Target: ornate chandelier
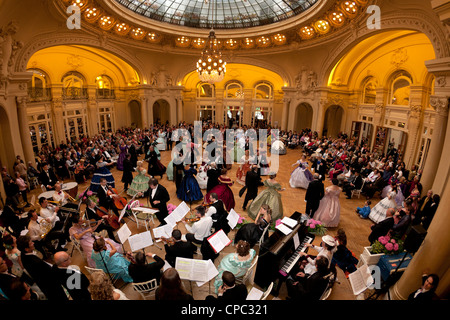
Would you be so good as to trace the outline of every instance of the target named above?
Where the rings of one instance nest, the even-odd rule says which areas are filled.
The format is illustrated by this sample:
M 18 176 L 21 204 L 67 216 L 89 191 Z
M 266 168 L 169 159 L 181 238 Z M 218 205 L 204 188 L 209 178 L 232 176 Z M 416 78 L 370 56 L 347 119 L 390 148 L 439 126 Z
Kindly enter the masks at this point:
M 222 55 L 218 47 L 218 41 L 216 37 L 215 32 L 213 28 L 211 28 L 206 46 L 202 53 L 200 58 L 197 63 L 197 70 L 199 77 L 202 82 L 206 82 L 211 84 L 222 81 L 225 75 L 226 69 L 226 62 L 223 60 Z M 214 18 L 214 12 L 212 16 Z

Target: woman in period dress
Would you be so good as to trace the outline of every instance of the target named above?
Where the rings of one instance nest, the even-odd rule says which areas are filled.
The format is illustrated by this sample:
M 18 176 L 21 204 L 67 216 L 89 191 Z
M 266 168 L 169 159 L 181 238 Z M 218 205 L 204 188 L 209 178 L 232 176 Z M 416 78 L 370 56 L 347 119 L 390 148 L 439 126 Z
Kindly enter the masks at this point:
M 205 203 L 210 203 L 210 193 L 216 193 L 219 200 L 222 200 L 228 212 L 235 207 L 235 202 L 234 195 L 230 187 L 233 185 L 233 181 L 227 176 L 227 169 L 222 167 L 221 174 L 218 179 L 219 184 L 212 188 L 205 196 Z
M 166 170 L 166 168 L 161 162 L 158 158 L 158 156 L 153 145 L 151 145 L 149 149 L 148 156 L 147 161 L 148 159 L 148 168 L 147 173 L 152 176 L 161 176 L 161 179 Z
M 156 140 L 156 146 L 158 150 L 162 150 L 162 151 L 166 150 L 166 132 L 160 129 L 158 132 L 158 136 Z
M 268 179 L 264 181 L 264 186 L 267 188 L 260 193 L 253 201 L 248 208 L 247 212 L 250 218 L 255 219 L 257 216 L 261 206 L 267 203 L 272 210 L 272 219 L 275 220 L 279 219 L 283 217 L 283 204 L 281 200 L 281 194 L 277 191 L 281 191 L 285 190 L 275 179 L 277 174 L 271 173 Z
M 187 202 L 201 200 L 203 197 L 200 187 L 194 175 L 196 175 L 197 171 L 193 165 L 186 165 L 184 168 L 184 176 L 181 182 L 180 186 L 177 191 L 177 197 L 182 200 Z
M 2 239 L 3 243 L 3 245 L 5 248 L 5 254 L 8 259 L 12 262 L 11 273 L 12 273 L 18 277 L 21 277 L 24 271 L 24 269 L 21 260 L 21 252 L 18 250 L 16 242 L 16 237 L 6 232 L 5 232 Z
M 81 215 L 77 214 L 69 218 L 72 224 L 69 230 L 69 235 L 79 241 L 81 247 L 86 258 L 88 266 L 93 268 L 97 267 L 94 261 L 91 257 L 91 255 L 93 248 L 93 244 L 95 240 L 98 236 L 94 237 L 93 233 L 95 230 L 98 223 L 103 223 L 101 219 L 97 224 L 91 227 L 87 224 L 90 222 L 82 219 Z M 112 240 L 108 238 L 108 239 L 114 246 L 119 253 L 123 253 L 121 245 Z M 111 250 L 110 244 L 107 243 L 107 249 Z
M 198 174 L 196 175 L 196 179 L 201 189 L 207 189 L 207 183 L 208 179 L 207 172 L 207 163 L 205 162 L 203 162 L 201 166 L 198 169 Z M 204 159 L 206 159 L 205 157 Z
M 271 153 L 273 154 L 284 155 L 288 152 L 287 151 L 285 144 L 279 139 L 275 139 L 277 140 L 274 140 L 271 146 Z
M 386 217 L 386 213 L 389 208 L 396 208 L 397 206 L 396 202 L 397 190 L 397 186 L 395 183 L 393 186 L 392 184 L 392 189 L 385 198 L 384 198 L 375 205 L 371 210 L 369 217 L 373 222 L 377 223 L 384 220 Z
M 251 169 L 251 163 L 253 158 L 249 156 L 251 155 L 249 150 L 245 150 L 245 154 L 241 157 L 240 161 L 240 165 L 236 173 L 237 180 L 236 180 L 239 184 L 244 185 L 245 185 L 245 181 L 247 172 Z
M 314 219 L 322 222 L 325 227 L 337 227 L 339 223 L 340 217 L 340 205 L 339 196 L 341 192 L 341 188 L 339 188 L 337 179 L 332 179 L 332 185 L 326 188 L 324 197 L 320 201 L 319 206 L 317 210 L 314 214 Z
M 261 152 L 259 156 L 258 157 L 258 162 L 260 169 L 260 174 L 261 176 L 265 176 L 269 175 L 270 171 L 270 162 L 268 158 L 267 157 L 267 151 L 265 150 L 261 150 Z
M 94 173 L 93 177 L 91 180 L 90 190 L 94 192 L 96 192 L 98 188 L 100 185 L 100 180 L 101 178 L 105 178 L 107 182 L 107 185 L 113 188 L 115 188 L 115 181 L 113 176 L 107 166 L 109 164 L 108 163 L 104 161 L 104 156 L 102 155 L 98 162 L 96 164 L 96 169 Z
M 119 156 L 117 162 L 117 169 L 121 171 L 123 170 L 123 163 L 126 157 L 127 152 L 128 148 L 124 140 L 122 139 L 121 138 L 120 144 L 118 148 Z
M 309 182 L 313 180 L 313 177 L 311 173 L 308 169 L 309 164 L 308 163 L 304 154 L 301 159 L 296 162 L 293 166 L 297 164 L 297 168 L 291 173 L 291 177 L 290 178 L 289 183 L 292 188 L 300 188 L 307 189 L 309 184 Z
M 137 161 L 137 166 L 135 170 L 137 174 L 133 179 L 133 180 L 130 186 L 127 191 L 127 194 L 131 196 L 132 197 L 136 195 L 136 194 L 140 192 L 143 194 L 148 190 L 149 186 L 148 182 L 149 182 L 151 176 L 147 174 L 146 170 L 143 166 L 143 161 Z
M 236 252 L 226 255 L 221 261 L 218 267 L 219 272 L 215 279 L 214 284 L 216 295 L 223 283 L 222 279 L 222 275 L 224 271 L 228 271 L 234 274 L 235 278 L 242 278 L 250 267 L 255 256 L 257 252 L 253 249 L 251 249 L 249 243 L 241 239 L 236 245 Z
M 397 207 L 401 207 L 405 198 L 403 195 L 400 185 L 397 183 L 393 182 L 383 188 L 381 195 L 382 198 L 386 198 L 393 189 L 394 186 L 396 186 L 397 190 L 396 188 L 397 192 L 395 198 L 396 205 Z

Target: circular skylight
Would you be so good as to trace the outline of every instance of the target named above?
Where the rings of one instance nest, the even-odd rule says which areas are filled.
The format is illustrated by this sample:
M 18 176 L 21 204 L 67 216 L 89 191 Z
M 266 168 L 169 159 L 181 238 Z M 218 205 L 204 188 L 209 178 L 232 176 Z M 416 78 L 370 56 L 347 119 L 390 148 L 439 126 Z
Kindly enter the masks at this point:
M 117 2 L 136 13 L 158 21 L 165 22 L 177 25 L 198 28 L 228 29 L 253 27 L 265 25 L 287 19 L 303 12 L 312 7 L 319 0 L 206 0 L 116 0 Z

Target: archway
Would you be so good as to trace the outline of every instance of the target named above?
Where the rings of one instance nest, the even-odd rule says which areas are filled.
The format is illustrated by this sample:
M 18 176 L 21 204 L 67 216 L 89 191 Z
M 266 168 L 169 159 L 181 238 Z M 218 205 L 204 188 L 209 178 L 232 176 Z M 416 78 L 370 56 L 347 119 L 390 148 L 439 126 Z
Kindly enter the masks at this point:
M 134 127 L 142 128 L 143 126 L 141 114 L 141 105 L 139 101 L 135 100 L 131 100 L 128 104 L 128 106 L 130 114 L 130 124 L 133 128 Z
M 14 163 L 15 159 L 15 153 L 10 151 L 14 150 L 12 137 L 11 132 L 11 128 L 8 115 L 6 111 L 2 105 L 0 105 L 0 166 L 5 167 L 9 169 L 13 168 Z
M 326 111 L 324 121 L 323 132 L 323 136 L 332 137 L 337 137 L 339 133 L 341 130 L 343 117 L 344 113 L 344 109 L 341 106 L 337 105 L 331 105 Z
M 306 103 L 302 103 L 297 106 L 295 113 L 294 128 L 295 131 L 299 132 L 304 129 L 307 128 L 311 128 L 312 123 L 313 111 L 313 110 L 310 104 Z
M 170 105 L 166 100 L 160 99 L 153 104 L 153 120 L 155 124 L 165 124 L 166 122 L 170 123 Z

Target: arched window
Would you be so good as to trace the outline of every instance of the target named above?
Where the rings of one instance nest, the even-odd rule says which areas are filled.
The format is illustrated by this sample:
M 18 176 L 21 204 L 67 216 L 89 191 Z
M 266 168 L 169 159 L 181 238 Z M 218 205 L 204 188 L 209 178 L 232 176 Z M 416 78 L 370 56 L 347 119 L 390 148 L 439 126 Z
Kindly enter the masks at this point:
M 394 74 L 391 78 L 392 80 L 390 88 L 390 103 L 394 105 L 409 105 L 410 99 L 410 86 L 412 82 L 412 78 L 408 72 L 404 71 L 399 71 Z
M 214 85 L 207 83 L 199 83 L 197 87 L 197 97 L 200 98 L 210 98 L 215 97 L 215 89 Z
M 99 99 L 114 99 L 115 97 L 114 92 L 114 88 L 112 79 L 106 75 L 101 75 L 96 78 L 96 84 L 97 89 L 96 91 L 98 100 Z
M 243 85 L 238 82 L 231 82 L 226 85 L 225 94 L 225 98 L 232 99 L 242 99 L 244 98 Z
M 273 91 L 272 86 L 270 83 L 264 82 L 260 82 L 262 83 L 258 83 L 255 87 L 255 94 L 254 98 L 257 99 L 272 99 L 273 97 Z
M 86 82 L 84 76 L 78 72 L 74 71 L 70 71 L 63 76 L 61 81 L 63 85 L 62 92 L 62 97 L 65 99 L 87 99 L 87 88 L 85 88 Z
M 378 84 L 377 80 L 373 77 L 368 77 L 364 83 L 363 90 L 363 104 L 375 104 L 376 96 L 376 89 L 378 85 Z
M 42 101 L 47 101 L 51 100 L 50 79 L 46 73 L 41 70 L 37 69 L 31 69 L 27 70 L 33 72 L 32 79 L 28 83 L 28 94 L 31 102 Z

